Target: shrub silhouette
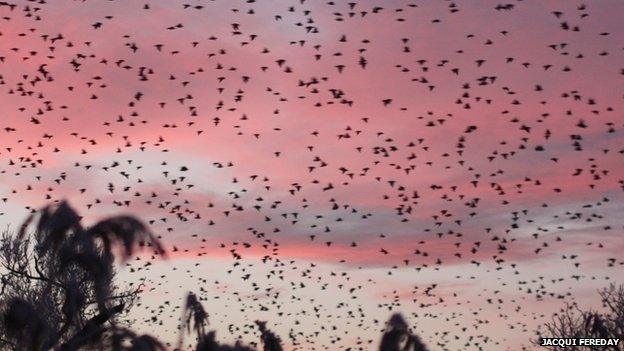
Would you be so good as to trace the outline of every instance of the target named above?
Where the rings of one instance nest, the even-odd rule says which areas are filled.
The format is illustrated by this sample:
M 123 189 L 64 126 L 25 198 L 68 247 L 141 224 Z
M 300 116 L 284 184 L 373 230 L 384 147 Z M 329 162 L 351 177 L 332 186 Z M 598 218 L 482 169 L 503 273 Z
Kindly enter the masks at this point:
M 82 227 L 79 215 L 65 202 L 43 208 L 29 217 L 15 236 L 5 231 L 0 239 L 1 290 L 0 295 L 0 348 L 21 351 L 55 350 L 62 351 L 87 350 L 91 349 L 121 351 L 156 351 L 167 350 L 164 344 L 151 335 L 136 333 L 119 319 L 129 311 L 141 288 L 122 291 L 114 284 L 115 271 L 114 266 L 115 252 L 125 261 L 140 249 L 148 248 L 158 254 L 167 256 L 162 245 L 140 220 L 125 215 L 107 218 L 88 228 Z M 185 334 L 195 334 L 195 351 L 253 351 L 254 349 L 238 342 L 233 345 L 224 345 L 216 341 L 216 331 L 206 331 L 209 316 L 194 293 L 188 293 L 182 315 L 177 350 L 183 350 Z M 380 344 L 380 351 L 427 351 L 418 337 L 409 332 L 407 324 L 397 313 L 389 320 L 387 329 Z M 266 322 L 256 320 L 263 351 L 283 351 L 280 338 L 266 327 Z

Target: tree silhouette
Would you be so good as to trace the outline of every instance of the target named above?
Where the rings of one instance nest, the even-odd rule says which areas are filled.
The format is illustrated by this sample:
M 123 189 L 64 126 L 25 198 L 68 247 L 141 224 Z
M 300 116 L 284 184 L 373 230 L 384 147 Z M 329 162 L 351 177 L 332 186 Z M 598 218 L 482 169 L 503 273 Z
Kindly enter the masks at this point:
M 582 310 L 576 303 L 572 304 L 567 304 L 559 312 L 554 314 L 551 320 L 538 328 L 536 332 L 539 338 L 535 342 L 539 344 L 542 337 L 561 338 L 616 338 L 622 340 L 624 337 L 624 285 L 618 285 L 612 284 L 598 292 L 605 310 L 604 312 L 600 312 L 593 310 Z M 575 351 L 591 350 L 591 347 L 583 346 L 566 346 L 566 350 Z M 624 350 L 621 345 L 610 348 L 613 350 Z M 559 347 L 554 347 L 545 346 L 546 349 L 555 350 Z
M 88 228 L 83 228 L 78 215 L 65 201 L 55 206 L 48 206 L 28 218 L 16 236 L 6 230 L 0 238 L 0 272 L 2 276 L 0 303 L 3 308 L 3 317 L 0 321 L 0 342 L 6 347 L 17 350 L 34 350 L 56 348 L 71 350 L 86 347 L 99 342 L 106 329 L 105 325 L 115 325 L 122 314 L 129 310 L 136 298 L 141 286 L 131 289 L 120 290 L 114 283 L 115 272 L 113 251 L 120 247 L 124 260 L 139 246 L 151 245 L 157 252 L 163 252 L 162 247 L 141 222 L 131 217 L 122 216 L 107 218 Z

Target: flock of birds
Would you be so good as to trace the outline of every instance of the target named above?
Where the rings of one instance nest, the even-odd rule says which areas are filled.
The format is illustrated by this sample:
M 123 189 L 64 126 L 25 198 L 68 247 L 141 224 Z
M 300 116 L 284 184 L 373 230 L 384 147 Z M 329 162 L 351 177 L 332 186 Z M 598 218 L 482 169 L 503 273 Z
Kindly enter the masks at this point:
M 190 1 L 0 1 L 0 221 L 13 225 L 45 204 L 68 199 L 89 221 L 106 213 L 130 212 L 145 220 L 166 246 L 170 259 L 141 255 L 120 269 L 119 277 L 131 285 L 145 284 L 144 297 L 130 315 L 135 324 L 173 342 L 185 291 L 193 290 L 206 305 L 212 323 L 223 326 L 234 339 L 254 339 L 254 319 L 269 320 L 289 350 L 372 350 L 389 314 L 401 311 L 430 349 L 530 349 L 534 329 L 567 301 L 590 303 L 594 289 L 622 280 L 624 157 L 623 131 L 624 33 L 618 14 L 624 10 L 622 2 L 553 2 L 525 1 L 460 3 L 452 1 Z

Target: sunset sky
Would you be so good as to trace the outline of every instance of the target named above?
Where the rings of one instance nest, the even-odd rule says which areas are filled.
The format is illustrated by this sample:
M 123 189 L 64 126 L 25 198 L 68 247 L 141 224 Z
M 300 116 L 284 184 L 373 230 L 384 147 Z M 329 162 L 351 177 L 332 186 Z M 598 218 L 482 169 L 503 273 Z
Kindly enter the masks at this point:
M 186 291 L 200 295 L 220 340 L 257 341 L 254 319 L 264 320 L 282 338 L 286 350 L 374 350 L 387 317 L 401 311 L 417 333 L 433 350 L 508 350 L 533 349 L 534 330 L 567 302 L 599 307 L 597 289 L 623 281 L 624 139 L 624 1 L 356 1 L 150 1 L 46 1 L 14 1 L 0 10 L 0 226 L 17 229 L 30 211 L 66 198 L 89 223 L 113 214 L 130 213 L 144 220 L 170 251 L 167 261 L 146 251 L 119 270 L 122 284 L 145 284 L 142 303 L 130 313 L 136 328 L 174 343 Z

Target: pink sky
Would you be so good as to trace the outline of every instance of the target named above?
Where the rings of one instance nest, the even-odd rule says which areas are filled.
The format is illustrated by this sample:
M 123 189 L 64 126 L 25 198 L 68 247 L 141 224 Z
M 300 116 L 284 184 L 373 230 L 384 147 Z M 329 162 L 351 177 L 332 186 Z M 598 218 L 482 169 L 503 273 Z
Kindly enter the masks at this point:
M 269 319 L 289 350 L 375 349 L 383 323 L 393 311 L 402 311 L 431 348 L 517 350 L 528 344 L 536 326 L 564 304 L 557 294 L 588 306 L 597 304 L 596 289 L 624 279 L 621 260 L 624 175 L 622 97 L 624 52 L 621 2 L 521 1 L 510 10 L 495 10 L 499 2 L 360 1 L 351 6 L 341 1 L 191 2 L 147 1 L 139 2 L 17 2 L 15 8 L 1 7 L 0 46 L 0 224 L 16 228 L 31 209 L 67 198 L 89 221 L 125 211 L 142 217 L 172 251 L 170 259 L 132 273 L 127 268 L 120 275 L 125 282 L 150 281 L 142 303 L 132 314 L 138 328 L 175 341 L 181 299 L 189 289 L 203 297 L 220 339 L 254 341 L 257 334 L 247 327 L 257 318 Z M 170 301 L 154 324 L 149 318 L 166 299 Z M 422 294 L 433 283 L 434 297 Z M 141 268 L 148 254 L 131 265 Z

